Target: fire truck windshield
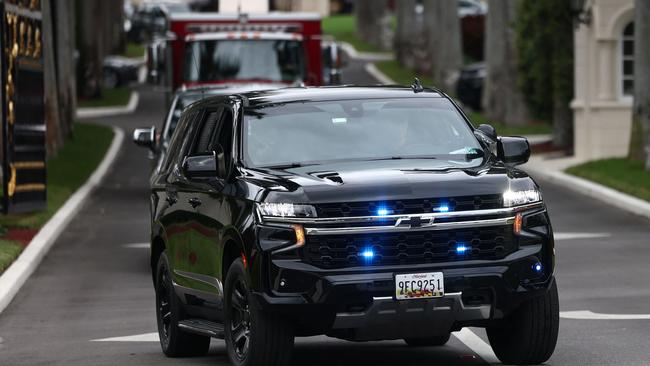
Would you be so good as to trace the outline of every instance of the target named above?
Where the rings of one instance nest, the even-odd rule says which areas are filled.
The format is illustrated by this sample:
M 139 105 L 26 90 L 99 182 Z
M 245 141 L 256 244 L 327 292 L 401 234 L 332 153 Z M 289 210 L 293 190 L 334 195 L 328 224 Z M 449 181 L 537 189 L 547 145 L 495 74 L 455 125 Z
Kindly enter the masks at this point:
M 205 40 L 188 42 L 185 49 L 184 81 L 189 82 L 218 82 L 241 81 L 274 82 L 294 83 L 305 80 L 305 67 L 303 46 L 301 41 L 291 40 L 232 40 Z

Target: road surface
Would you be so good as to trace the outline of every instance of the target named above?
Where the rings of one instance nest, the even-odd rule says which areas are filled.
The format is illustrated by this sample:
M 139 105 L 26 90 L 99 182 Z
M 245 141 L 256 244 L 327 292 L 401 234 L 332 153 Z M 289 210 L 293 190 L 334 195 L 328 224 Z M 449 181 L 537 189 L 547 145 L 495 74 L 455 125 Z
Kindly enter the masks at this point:
M 213 340 L 210 352 L 206 357 L 178 360 L 168 359 L 163 356 L 155 336 L 154 297 L 148 263 L 147 239 L 149 229 L 147 187 L 149 164 L 145 152 L 126 140 L 109 174 L 58 240 L 50 252 L 10 305 L 0 316 L 0 365 L 161 365 L 176 364 L 199 365 L 224 365 L 228 364 L 223 341 Z M 593 200 L 563 187 L 540 181 L 557 235 L 557 275 L 563 316 L 557 348 L 548 365 L 648 365 L 650 330 L 650 222 Z M 408 348 L 401 341 L 354 343 L 321 337 L 296 339 L 294 365 L 479 365 L 493 360 L 483 330 L 473 329 L 455 335 L 447 346 L 435 348 Z M 136 127 L 161 123 L 164 112 L 162 95 L 141 86 L 141 102 L 136 113 L 129 116 L 100 119 L 98 123 L 117 126 L 129 132 Z M 360 63 L 352 62 L 347 73 L 349 82 L 372 82 Z

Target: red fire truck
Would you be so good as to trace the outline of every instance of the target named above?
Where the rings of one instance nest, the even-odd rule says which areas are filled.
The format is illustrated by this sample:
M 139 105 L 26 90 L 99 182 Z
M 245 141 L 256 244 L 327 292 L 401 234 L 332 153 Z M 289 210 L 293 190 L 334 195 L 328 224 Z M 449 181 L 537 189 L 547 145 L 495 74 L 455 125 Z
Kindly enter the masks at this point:
M 167 15 L 167 33 L 155 40 L 149 50 L 149 64 L 150 76 L 155 82 L 165 85 L 171 93 L 179 88 L 215 84 L 238 84 L 242 83 L 292 85 L 317 85 L 335 84 L 339 82 L 340 57 L 336 43 L 323 41 L 320 15 L 308 13 L 286 13 L 273 12 L 262 14 L 180 13 Z

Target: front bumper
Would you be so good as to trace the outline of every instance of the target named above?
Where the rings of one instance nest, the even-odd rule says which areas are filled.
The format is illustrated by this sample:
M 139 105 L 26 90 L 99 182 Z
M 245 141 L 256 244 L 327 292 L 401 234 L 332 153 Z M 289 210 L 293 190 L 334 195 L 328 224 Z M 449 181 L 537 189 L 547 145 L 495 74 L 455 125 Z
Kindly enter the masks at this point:
M 299 261 L 285 260 L 274 260 L 270 262 L 272 276 L 269 290 L 255 292 L 256 305 L 267 311 L 276 311 L 293 320 L 299 335 L 326 334 L 350 340 L 381 340 L 442 335 L 465 326 L 486 326 L 501 319 L 519 306 L 524 301 L 541 294 L 551 285 L 553 266 L 552 252 L 548 253 L 543 245 L 534 245 L 521 248 L 500 261 L 473 261 L 404 266 L 364 268 L 351 268 L 343 270 L 322 270 Z M 395 273 L 444 272 L 445 296 L 441 298 L 405 300 L 395 300 Z M 541 274 L 534 271 L 532 266 L 538 262 L 542 263 L 545 269 Z

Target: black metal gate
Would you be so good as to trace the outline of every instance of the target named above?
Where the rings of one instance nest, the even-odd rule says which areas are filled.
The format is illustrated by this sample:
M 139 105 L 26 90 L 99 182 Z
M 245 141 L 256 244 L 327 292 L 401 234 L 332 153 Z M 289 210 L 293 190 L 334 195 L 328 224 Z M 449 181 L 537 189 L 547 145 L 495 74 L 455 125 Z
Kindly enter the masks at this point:
M 5 213 L 33 211 L 46 208 L 46 169 L 45 160 L 46 156 L 45 139 L 46 126 L 44 112 L 44 88 L 42 40 L 42 15 L 40 0 L 6 0 L 0 3 L 2 15 L 1 57 L 2 79 L 2 149 L 3 195 L 2 208 Z

